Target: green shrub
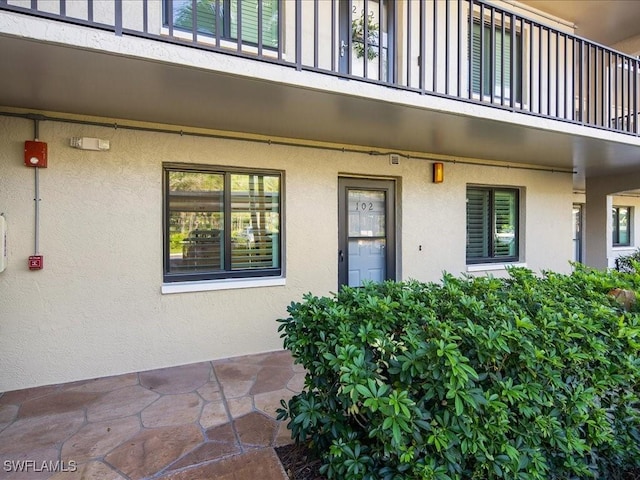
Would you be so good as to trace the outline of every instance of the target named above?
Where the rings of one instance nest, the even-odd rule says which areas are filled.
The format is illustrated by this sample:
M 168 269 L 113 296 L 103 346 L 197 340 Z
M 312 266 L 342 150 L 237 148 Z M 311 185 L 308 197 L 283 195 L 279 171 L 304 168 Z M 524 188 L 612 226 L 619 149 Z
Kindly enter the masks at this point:
M 170 253 L 182 253 L 183 246 L 185 239 L 188 235 L 187 233 L 179 232 L 175 232 L 170 234 Z
M 370 284 L 362 288 L 343 288 L 329 299 L 306 294 L 303 301 L 289 306 L 290 317 L 279 321 L 284 344 L 307 370 L 305 390 L 282 407 L 279 418 L 288 418 L 294 440 L 311 448 L 323 461 L 322 473 L 330 479 L 581 479 L 585 478 L 620 479 L 640 465 L 640 322 L 637 312 L 626 312 L 606 294 L 614 287 L 640 290 L 640 276 L 590 271 L 578 266 L 571 276 L 546 272 L 541 279 L 523 268 L 510 270 L 510 278 L 456 278 L 446 274 L 441 284 L 415 282 Z
M 640 261 L 640 248 L 631 254 L 622 256 L 616 258 L 616 269 L 621 272 L 628 273 L 639 273 L 638 268 Z

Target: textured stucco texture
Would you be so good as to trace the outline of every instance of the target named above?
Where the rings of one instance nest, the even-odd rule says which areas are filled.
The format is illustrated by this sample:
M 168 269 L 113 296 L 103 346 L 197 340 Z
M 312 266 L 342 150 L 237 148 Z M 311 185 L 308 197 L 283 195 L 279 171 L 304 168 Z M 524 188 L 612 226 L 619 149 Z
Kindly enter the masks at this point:
M 48 143 L 48 168 L 40 170 L 40 251 L 44 256 L 44 270 L 29 272 L 27 262 L 34 249 L 34 169 L 23 166 L 24 141 L 34 139 L 32 120 L 0 116 L 0 209 L 7 221 L 8 267 L 0 276 L 0 391 L 63 382 L 281 349 L 276 319 L 287 316 L 286 306 L 310 291 L 324 296 L 337 289 L 338 211 L 338 177 L 343 176 L 381 177 L 395 179 L 397 202 L 397 279 L 436 280 L 445 272 L 466 273 L 466 188 L 468 184 L 517 187 L 521 189 L 521 261 L 533 270 L 550 269 L 568 272 L 572 249 L 572 181 L 571 174 L 489 166 L 446 163 L 444 184 L 431 183 L 431 161 L 402 158 L 399 165 L 391 165 L 388 157 L 311 148 L 91 126 L 50 121 L 39 122 L 39 139 Z M 283 232 L 285 285 L 162 295 L 163 221 L 163 162 L 277 169 L 284 172 Z M 109 152 L 84 151 L 69 147 L 69 137 L 95 137 L 111 141 Z

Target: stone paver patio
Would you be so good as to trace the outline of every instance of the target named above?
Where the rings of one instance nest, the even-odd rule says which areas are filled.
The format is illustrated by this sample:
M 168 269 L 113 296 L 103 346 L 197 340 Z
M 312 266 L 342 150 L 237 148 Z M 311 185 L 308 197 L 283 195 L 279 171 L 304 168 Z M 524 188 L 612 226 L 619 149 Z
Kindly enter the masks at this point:
M 143 479 L 172 480 L 202 479 L 243 480 L 248 479 L 276 480 L 287 479 L 273 447 L 290 443 L 290 433 L 284 424 L 276 421 L 276 412 L 282 398 L 286 400 L 303 389 L 304 369 L 293 363 L 289 353 L 285 351 L 227 359 L 4 393 L 0 395 L 0 479 L 37 480 L 41 479 L 62 480 L 98 479 L 103 480 Z

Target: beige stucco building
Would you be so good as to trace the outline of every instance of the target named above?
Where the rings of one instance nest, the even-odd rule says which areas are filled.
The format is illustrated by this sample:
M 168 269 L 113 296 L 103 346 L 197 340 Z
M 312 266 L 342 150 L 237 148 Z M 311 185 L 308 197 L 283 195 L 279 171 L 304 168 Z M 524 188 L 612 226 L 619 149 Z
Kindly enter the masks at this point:
M 323 295 L 366 280 L 407 279 L 437 281 L 443 272 L 502 275 L 510 265 L 568 273 L 575 258 L 599 268 L 613 266 L 616 256 L 640 246 L 640 199 L 634 192 L 640 185 L 638 101 L 640 11 L 634 2 L 593 2 L 603 9 L 586 14 L 586 2 L 368 1 L 220 0 L 40 1 L 0 0 L 0 204 L 6 240 L 0 281 L 0 391 L 281 349 L 276 320 L 287 315 L 286 306 L 308 292 Z M 47 168 L 27 166 L 34 154 L 25 155 L 25 141 L 47 143 Z M 29 257 L 42 256 L 42 269 L 30 269 Z M 600 16 L 608 14 L 615 25 L 603 31 Z

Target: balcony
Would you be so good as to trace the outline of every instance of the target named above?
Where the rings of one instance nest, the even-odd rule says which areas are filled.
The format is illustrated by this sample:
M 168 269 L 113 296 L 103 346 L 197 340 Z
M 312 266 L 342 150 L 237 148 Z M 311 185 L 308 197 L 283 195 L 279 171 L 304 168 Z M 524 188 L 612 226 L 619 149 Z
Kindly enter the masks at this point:
M 556 22 L 552 25 L 516 10 L 508 11 L 478 0 L 427 1 L 351 0 L 242 0 L 0 0 L 1 10 L 83 28 L 145 43 L 140 50 L 153 51 L 153 44 L 167 48 L 184 47 L 207 53 L 206 65 L 188 65 L 156 56 L 142 73 L 139 54 L 124 52 L 118 44 L 98 60 L 99 48 L 82 46 L 71 57 L 60 50 L 65 39 L 51 39 L 47 47 L 39 40 L 26 50 L 0 29 L 5 61 L 16 63 L 25 54 L 41 59 L 44 67 L 64 78 L 63 68 L 74 68 L 73 82 L 93 78 L 104 101 L 89 97 L 88 86 L 78 84 L 75 97 L 40 93 L 53 86 L 34 88 L 43 101 L 39 103 L 27 95 L 24 83 L 34 82 L 26 66 L 22 71 L 26 82 L 4 80 L 5 105 L 184 125 L 441 154 L 538 164 L 548 158 L 548 165 L 596 171 L 606 148 L 591 142 L 590 137 L 622 144 L 614 155 L 622 168 L 632 163 L 639 132 L 639 60 L 573 34 L 573 29 Z M 124 91 L 134 86 L 159 93 L 128 100 L 124 92 L 113 102 L 113 85 Z M 548 133 L 532 137 L 525 129 L 542 125 Z M 577 153 L 599 150 L 592 158 L 576 163 Z M 421 125 L 442 126 L 428 137 Z M 126 112 L 125 104 L 138 102 L 137 112 Z M 473 145 L 460 146 L 460 131 Z M 388 124 L 396 125 L 399 132 L 389 132 Z M 115 71 L 131 73 L 119 79 Z M 524 142 L 540 148 L 522 148 Z M 492 147 L 500 139 L 501 149 Z

